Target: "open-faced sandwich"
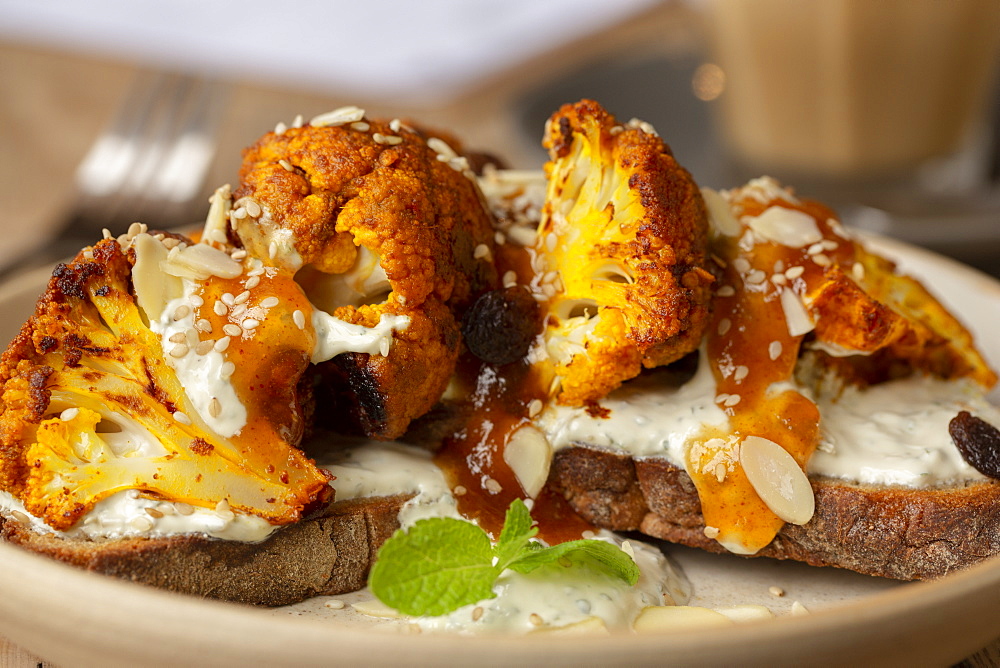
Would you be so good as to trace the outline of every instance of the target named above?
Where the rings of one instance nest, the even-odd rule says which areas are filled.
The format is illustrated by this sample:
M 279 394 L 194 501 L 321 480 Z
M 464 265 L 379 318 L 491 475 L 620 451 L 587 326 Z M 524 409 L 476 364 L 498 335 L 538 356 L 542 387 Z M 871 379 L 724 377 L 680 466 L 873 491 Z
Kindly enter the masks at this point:
M 997 380 L 962 325 L 925 288 L 858 243 L 830 210 L 765 177 L 728 192 L 699 188 L 648 123 L 619 121 L 592 101 L 557 110 L 546 126 L 544 144 L 552 156 L 543 173 L 505 170 L 464 155 L 456 140 L 402 122 L 370 120 L 359 108 L 345 108 L 269 133 L 245 151 L 239 186 L 216 191 L 203 229 L 188 236 L 133 226 L 126 235 L 105 238 L 56 269 L 39 306 L 0 360 L 0 528 L 7 541 L 88 569 L 188 593 L 267 606 L 356 590 L 368 581 L 382 602 L 435 628 L 643 627 L 686 597 L 686 586 L 657 549 L 610 534 L 624 529 L 708 550 L 791 559 L 900 579 L 934 578 L 1000 553 L 1000 413 L 984 396 Z

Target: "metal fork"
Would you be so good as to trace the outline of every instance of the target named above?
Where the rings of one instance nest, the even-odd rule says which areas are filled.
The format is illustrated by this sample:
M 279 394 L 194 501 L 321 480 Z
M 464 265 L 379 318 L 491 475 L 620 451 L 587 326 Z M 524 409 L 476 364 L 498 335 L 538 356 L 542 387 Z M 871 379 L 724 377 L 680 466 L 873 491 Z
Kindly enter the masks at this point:
M 199 197 L 215 152 L 216 138 L 227 96 L 226 86 L 189 75 L 163 72 L 140 72 L 136 76 L 111 122 L 92 145 L 76 172 L 77 195 L 74 209 L 53 238 L 0 270 L 0 279 L 30 268 L 71 256 L 84 247 L 100 240 L 105 227 L 115 235 L 124 233 L 131 222 L 144 222 L 151 228 L 166 229 L 194 222 L 207 211 L 207 204 Z

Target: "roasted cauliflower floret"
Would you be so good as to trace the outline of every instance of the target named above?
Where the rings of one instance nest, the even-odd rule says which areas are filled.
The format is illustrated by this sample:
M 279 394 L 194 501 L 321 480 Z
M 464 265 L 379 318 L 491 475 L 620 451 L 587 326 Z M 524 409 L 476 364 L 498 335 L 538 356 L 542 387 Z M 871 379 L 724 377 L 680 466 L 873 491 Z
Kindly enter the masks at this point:
M 295 325 L 294 310 L 310 307 L 297 285 L 254 270 L 205 245 L 142 233 L 128 238 L 128 253 L 112 238 L 82 252 L 71 264 L 58 266 L 35 312 L 0 360 L 0 487 L 21 500 L 28 511 L 56 530 L 69 529 L 102 498 L 130 489 L 153 498 L 211 508 L 222 506 L 278 524 L 292 523 L 329 496 L 328 477 L 296 448 L 303 431 L 298 380 L 309 363 L 314 334 Z M 234 291 L 242 295 L 234 308 L 215 306 L 233 302 Z M 239 326 L 229 317 L 240 307 Z
M 707 225 L 703 201 L 689 174 L 676 163 L 669 149 L 647 124 L 631 123 L 624 127 L 592 100 L 562 107 L 547 123 L 544 144 L 550 153 L 547 194 L 535 247 L 536 288 L 546 303 L 547 315 L 542 358 L 555 376 L 554 391 L 560 404 L 579 405 L 599 399 L 644 368 L 668 364 L 695 349 L 708 320 L 712 275 L 705 269 Z
M 344 322 L 372 327 L 385 316 L 407 319 L 408 326 L 397 328 L 390 349 L 374 353 L 347 352 L 320 372 L 342 383 L 333 394 L 345 398 L 356 423 L 369 436 L 391 439 L 400 435 L 412 419 L 426 412 L 441 396 L 454 369 L 461 342 L 458 322 L 462 310 L 482 292 L 496 286 L 492 224 L 466 163 L 444 140 L 429 137 L 395 120 L 389 123 L 363 118 L 363 110 L 347 108 L 313 119 L 311 124 L 268 134 L 246 151 L 231 215 L 236 236 L 249 251 L 270 259 L 279 269 L 294 271 L 316 307 Z

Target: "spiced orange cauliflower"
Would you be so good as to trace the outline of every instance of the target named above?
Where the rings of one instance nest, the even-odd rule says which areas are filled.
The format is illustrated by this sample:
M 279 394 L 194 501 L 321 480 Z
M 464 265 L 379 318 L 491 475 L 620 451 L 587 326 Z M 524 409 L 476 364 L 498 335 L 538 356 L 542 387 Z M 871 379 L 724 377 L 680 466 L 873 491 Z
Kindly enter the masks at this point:
M 599 399 L 645 368 L 667 364 L 694 350 L 708 321 L 712 276 L 706 269 L 707 219 L 698 187 L 647 123 L 633 122 L 623 126 L 595 102 L 587 100 L 560 108 L 547 122 L 544 144 L 550 154 L 547 192 L 534 252 L 535 284 L 547 311 L 543 351 L 535 351 L 554 377 L 553 388 L 558 403 L 577 406 Z
M 406 326 L 395 328 L 391 347 L 378 353 L 344 352 L 319 365 L 331 394 L 324 399 L 344 408 L 366 435 L 386 439 L 399 436 L 414 418 L 426 412 L 439 399 L 453 373 L 461 342 L 458 322 L 463 309 L 482 292 L 496 286 L 492 222 L 465 162 L 449 144 L 397 121 L 385 122 L 366 118 L 362 109 L 344 108 L 313 119 L 309 124 L 269 133 L 245 151 L 232 217 L 236 236 L 249 251 L 293 272 L 316 307 L 347 323 L 372 328 L 385 318 L 406 318 Z
M 116 239 L 107 239 L 82 252 L 73 262 L 57 267 L 35 312 L 0 359 L 0 488 L 20 500 L 27 511 L 58 531 L 69 529 L 101 500 L 127 490 L 155 499 L 255 515 L 277 525 L 292 523 L 329 496 L 328 477 L 297 449 L 304 427 L 297 382 L 308 364 L 313 334 L 294 325 L 293 309 L 309 307 L 304 297 L 267 274 L 253 282 L 270 297 L 246 299 L 242 302 L 259 321 L 236 336 L 223 333 L 233 323 L 212 310 L 220 294 L 244 287 L 251 279 L 243 265 L 221 251 L 174 236 L 128 235 L 126 251 Z M 238 396 L 233 399 L 212 388 L 212 377 L 229 378 Z M 181 382 L 184 367 L 204 370 L 204 383 Z

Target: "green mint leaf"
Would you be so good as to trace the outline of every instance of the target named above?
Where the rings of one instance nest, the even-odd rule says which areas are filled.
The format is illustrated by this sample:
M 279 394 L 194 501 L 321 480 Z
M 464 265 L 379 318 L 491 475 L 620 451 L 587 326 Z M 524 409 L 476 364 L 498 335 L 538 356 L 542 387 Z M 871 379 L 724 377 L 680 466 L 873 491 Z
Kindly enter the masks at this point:
M 523 552 L 521 556 L 506 567 L 521 573 L 528 573 L 543 565 L 555 562 L 564 558 L 576 560 L 581 557 L 588 566 L 594 569 L 619 578 L 630 585 L 635 585 L 641 573 L 634 560 L 617 546 L 600 540 L 578 540 L 563 543 L 553 546 Z
M 397 531 L 382 547 L 369 576 L 369 586 L 376 597 L 387 605 L 409 615 L 442 615 L 468 604 L 494 597 L 492 587 L 500 571 L 492 562 L 493 552 L 489 538 L 483 530 L 471 523 L 449 518 L 432 518 L 418 521 L 407 532 Z
M 505 569 L 508 565 L 518 559 L 523 552 L 528 549 L 529 540 L 537 534 L 537 527 L 532 527 L 532 520 L 528 509 L 521 499 L 515 499 L 509 507 L 506 513 L 504 526 L 493 549 L 497 560 L 498 573 Z

